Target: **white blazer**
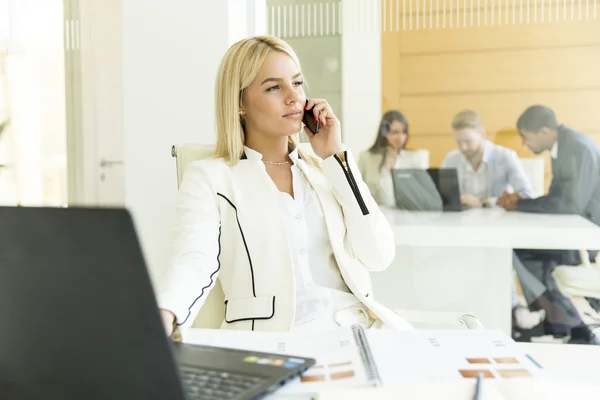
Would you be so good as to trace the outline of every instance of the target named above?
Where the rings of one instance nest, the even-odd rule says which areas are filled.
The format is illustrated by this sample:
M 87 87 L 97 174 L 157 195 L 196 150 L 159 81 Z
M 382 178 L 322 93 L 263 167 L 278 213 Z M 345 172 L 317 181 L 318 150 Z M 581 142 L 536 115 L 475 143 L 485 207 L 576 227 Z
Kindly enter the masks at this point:
M 158 293 L 159 306 L 174 313 L 178 323 L 183 329 L 190 326 L 215 283 L 219 279 L 226 298 L 222 329 L 286 331 L 292 329 L 295 313 L 295 287 L 293 267 L 284 219 L 280 209 L 277 190 L 261 161 L 243 158 L 232 168 L 221 159 L 207 159 L 194 162 L 187 168 L 178 196 L 171 261 L 166 278 Z M 315 190 L 322 206 L 332 248 L 344 281 L 355 296 L 389 327 L 400 329 L 412 328 L 402 318 L 376 301 L 373 296 L 369 271 L 379 271 L 388 268 L 395 255 L 395 242 L 393 232 L 362 179 L 352 154 L 347 150 L 345 164 L 335 155 L 322 161 L 320 169 L 301 160 L 297 164 Z

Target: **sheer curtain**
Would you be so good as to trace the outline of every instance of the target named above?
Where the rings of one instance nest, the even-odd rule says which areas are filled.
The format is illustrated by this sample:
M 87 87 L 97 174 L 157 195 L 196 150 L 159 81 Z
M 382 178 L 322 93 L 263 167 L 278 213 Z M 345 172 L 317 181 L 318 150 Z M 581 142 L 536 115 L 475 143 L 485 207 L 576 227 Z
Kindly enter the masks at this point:
M 10 168 L 5 168 L 0 179 L 0 202 L 11 204 L 15 203 L 34 206 L 61 206 L 66 204 L 66 132 L 63 33 L 63 0 L 0 0 L 0 18 L 7 19 L 6 24 L 9 28 L 0 32 L 0 40 L 4 39 L 1 98 L 5 101 L 0 107 L 0 120 L 10 112 L 10 125 L 0 139 L 0 163 L 10 164 Z
M 18 202 L 16 179 L 14 165 L 14 155 L 15 153 L 13 133 L 10 125 L 10 109 L 7 82 L 5 71 L 7 55 L 0 52 L 0 205 L 16 205 Z

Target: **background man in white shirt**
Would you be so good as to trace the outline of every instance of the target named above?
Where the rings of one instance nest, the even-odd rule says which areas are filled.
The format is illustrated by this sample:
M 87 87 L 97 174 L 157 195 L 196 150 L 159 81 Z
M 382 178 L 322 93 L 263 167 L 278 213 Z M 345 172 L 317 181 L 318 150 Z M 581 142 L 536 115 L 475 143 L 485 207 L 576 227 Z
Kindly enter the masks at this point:
M 465 205 L 472 207 L 495 207 L 496 199 L 506 191 L 513 191 L 523 198 L 530 198 L 533 193 L 532 187 L 516 154 L 513 150 L 497 145 L 485 139 L 485 130 L 480 118 L 476 112 L 471 110 L 465 110 L 457 114 L 452 121 L 452 127 L 458 150 L 451 151 L 446 157 L 442 164 L 442 168 L 457 168 L 461 193 L 461 202 Z
M 460 111 L 453 119 L 452 127 L 458 150 L 451 151 L 443 161 L 442 168 L 452 168 L 457 169 L 461 194 L 461 204 L 472 207 L 495 207 L 497 198 L 501 197 L 506 191 L 514 191 L 520 198 L 530 198 L 533 194 L 533 189 L 518 158 L 517 154 L 512 150 L 495 144 L 485 138 L 485 131 L 481 119 L 475 111 L 469 110 Z M 536 325 L 544 319 L 544 312 L 532 313 L 520 304 L 513 284 L 513 299 L 512 304 L 514 321 L 519 327 L 530 328 Z M 518 259 L 514 257 L 514 265 L 520 279 L 528 289 L 538 295 L 544 292 L 544 286 L 520 264 Z

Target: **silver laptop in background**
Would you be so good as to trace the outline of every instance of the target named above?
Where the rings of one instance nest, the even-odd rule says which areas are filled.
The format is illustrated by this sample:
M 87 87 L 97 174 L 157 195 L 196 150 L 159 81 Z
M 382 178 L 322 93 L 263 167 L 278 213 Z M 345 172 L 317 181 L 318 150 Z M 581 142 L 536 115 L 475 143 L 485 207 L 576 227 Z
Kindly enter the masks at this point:
M 396 206 L 400 209 L 414 211 L 461 211 L 466 208 L 460 204 L 460 190 L 458 180 L 458 175 L 456 169 L 444 169 L 432 168 L 430 169 L 398 169 L 392 170 L 392 178 L 396 202 Z

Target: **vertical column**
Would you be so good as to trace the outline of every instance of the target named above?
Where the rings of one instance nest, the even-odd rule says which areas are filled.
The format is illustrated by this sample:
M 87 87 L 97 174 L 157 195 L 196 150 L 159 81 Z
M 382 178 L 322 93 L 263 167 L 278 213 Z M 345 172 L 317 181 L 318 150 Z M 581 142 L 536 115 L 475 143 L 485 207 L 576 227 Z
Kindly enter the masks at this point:
M 229 36 L 230 45 L 246 37 L 261 35 L 266 33 L 267 29 L 266 15 L 267 9 L 266 0 L 227 0 L 228 6 Z
M 266 29 L 257 23 L 249 30 L 247 24 L 247 10 L 259 10 L 264 1 L 247 1 L 242 12 L 229 6 L 242 5 L 235 0 L 213 2 L 181 0 L 128 0 L 122 2 L 125 160 L 126 205 L 133 215 L 154 281 L 160 278 L 168 260 L 177 185 L 175 161 L 170 154 L 171 145 L 186 143 L 212 144 L 216 143 L 214 113 L 214 82 L 219 62 L 230 44 L 250 32 L 257 32 Z M 245 30 L 230 29 L 235 26 L 244 26 Z
M 350 147 L 355 155 L 369 147 L 374 140 L 381 114 L 381 21 L 380 16 L 381 0 L 342 0 L 342 52 L 341 50 L 343 136 L 345 144 Z
M 248 30 L 247 32 L 248 36 L 252 36 L 263 35 L 267 33 L 267 0 L 245 0 L 247 4 L 247 24 Z

